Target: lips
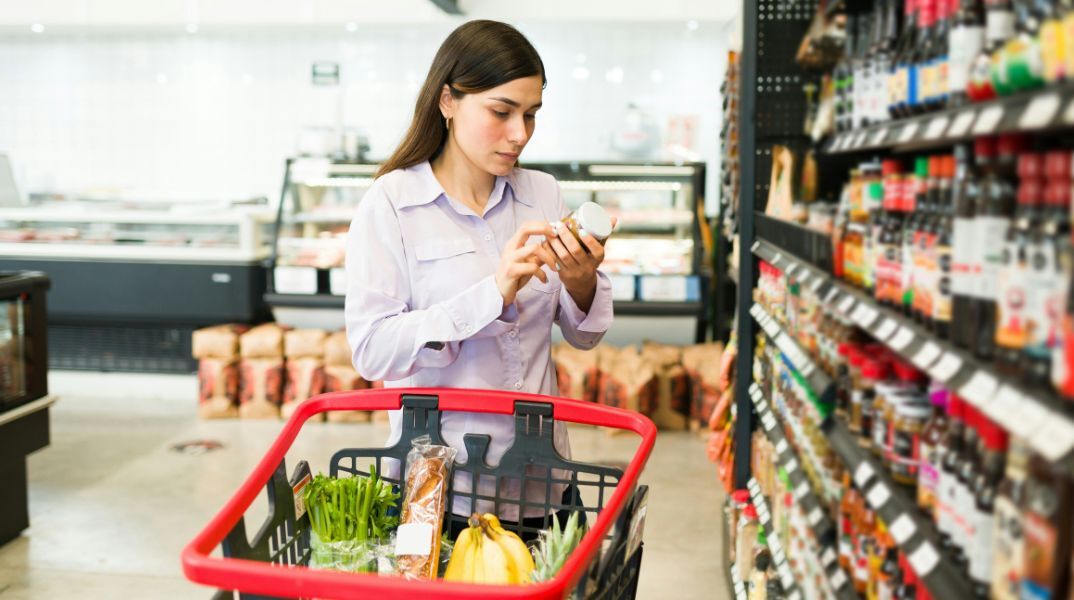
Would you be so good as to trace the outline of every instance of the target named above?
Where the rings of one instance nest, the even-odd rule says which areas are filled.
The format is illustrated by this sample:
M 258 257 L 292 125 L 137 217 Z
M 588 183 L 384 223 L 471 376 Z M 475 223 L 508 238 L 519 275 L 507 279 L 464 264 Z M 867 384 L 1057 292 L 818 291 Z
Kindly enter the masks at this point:
M 520 154 L 514 153 L 497 152 L 498 155 L 506 159 L 511 160 L 517 160 Z

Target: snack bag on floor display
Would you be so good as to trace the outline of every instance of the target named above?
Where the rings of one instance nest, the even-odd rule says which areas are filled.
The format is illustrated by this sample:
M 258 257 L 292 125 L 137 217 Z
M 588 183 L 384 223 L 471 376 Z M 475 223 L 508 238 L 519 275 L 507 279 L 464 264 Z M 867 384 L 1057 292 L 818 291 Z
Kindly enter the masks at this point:
M 240 381 L 238 364 L 234 358 L 229 359 L 213 358 L 202 358 L 199 362 L 199 369 L 198 373 L 199 391 L 198 416 L 203 419 L 234 418 L 238 417 L 239 395 L 239 385 Z
M 230 360 L 234 362 L 239 356 L 240 346 L 239 342 L 241 334 L 249 330 L 249 327 L 244 325 L 227 324 L 200 329 L 192 333 L 192 356 L 197 359 L 204 359 L 209 358 Z
M 284 334 L 287 329 L 275 323 L 266 323 L 248 330 L 240 336 L 240 353 L 243 358 L 281 358 L 285 356 L 284 349 Z
M 648 360 L 653 367 L 657 378 L 657 386 L 656 403 L 651 418 L 660 429 L 683 430 L 688 428 L 690 405 L 690 395 L 689 378 L 682 364 L 682 347 L 647 342 L 643 345 L 642 356 Z
M 243 359 L 240 364 L 241 377 L 239 414 L 242 418 L 261 419 L 279 418 L 285 375 L 284 360 L 280 358 Z
M 575 348 L 565 343 L 556 344 L 554 355 L 560 396 L 585 401 L 596 402 L 599 396 L 600 380 L 600 373 L 598 367 L 599 353 L 597 349 L 587 351 Z
M 614 362 L 607 362 L 603 364 L 611 367 L 605 372 L 602 402 L 607 405 L 650 415 L 656 403 L 657 381 L 652 365 L 642 357 L 635 347 L 627 347 L 622 349 L 615 355 Z
M 324 363 L 322 359 L 317 357 L 306 357 L 302 358 L 289 358 L 286 363 L 286 370 L 287 376 L 280 415 L 285 419 L 289 418 L 296 408 L 303 402 L 313 396 L 320 394 L 324 391 L 325 381 Z
M 324 344 L 325 374 L 325 392 L 335 392 L 361 390 L 369 388 L 369 383 L 361 377 L 353 367 L 350 348 L 344 331 L 339 331 L 328 336 Z M 370 422 L 371 411 L 332 411 L 327 413 L 327 421 L 332 422 Z
M 326 349 L 327 332 L 320 329 L 296 329 L 285 332 L 284 341 L 284 354 L 288 359 L 295 358 L 309 357 L 324 358 Z
M 439 564 L 440 541 L 448 494 L 448 487 L 457 450 L 449 447 L 433 445 L 429 436 L 422 436 L 413 440 L 413 447 L 407 456 L 405 476 L 405 487 L 399 527 L 396 533 L 396 552 L 398 569 L 405 579 L 435 580 Z
M 707 424 L 711 416 L 712 411 L 719 401 L 720 388 L 718 384 L 720 362 L 723 351 L 723 345 L 719 343 L 692 346 L 684 349 L 683 362 L 691 381 L 691 394 L 692 400 L 690 410 L 691 420 L 690 425 L 692 429 L 699 429 Z

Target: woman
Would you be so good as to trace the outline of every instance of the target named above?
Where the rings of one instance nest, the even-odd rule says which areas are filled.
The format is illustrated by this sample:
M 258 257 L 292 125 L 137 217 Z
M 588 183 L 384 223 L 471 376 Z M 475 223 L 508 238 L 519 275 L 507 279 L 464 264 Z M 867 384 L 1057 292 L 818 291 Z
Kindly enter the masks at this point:
M 590 235 L 581 235 L 582 244 L 564 227 L 552 226 L 568 214 L 556 182 L 550 175 L 517 168 L 518 157 L 532 136 L 546 81 L 542 61 L 528 40 L 512 26 L 492 21 L 471 21 L 457 28 L 440 47 L 417 99 L 413 120 L 402 143 L 381 168 L 351 225 L 347 245 L 346 327 L 355 367 L 366 380 L 384 380 L 389 387 L 455 387 L 497 389 L 553 395 L 558 391 L 550 350 L 552 323 L 558 323 L 567 342 L 584 349 L 595 347 L 612 322 L 611 281 L 596 269 L 604 258 L 603 247 Z M 462 436 L 467 433 L 491 435 L 487 460 L 495 465 L 513 442 L 515 424 L 512 416 L 452 412 L 442 415 L 442 438 L 459 451 L 458 461 L 468 460 Z M 565 425 L 558 423 L 553 442 L 563 457 L 571 457 Z M 390 445 L 400 438 L 401 414 L 392 412 Z M 518 521 L 518 506 L 501 505 L 501 519 Z M 468 499 L 456 499 L 452 511 L 464 516 L 471 512 Z M 540 482 L 524 497 L 545 500 L 545 485 Z M 552 497 L 574 498 L 572 490 L 556 485 Z M 470 491 L 468 477 L 455 479 L 456 491 Z M 483 481 L 477 492 L 491 496 L 494 485 Z M 522 518 L 542 518 L 546 515 L 528 508 Z M 517 498 L 520 485 L 513 488 L 500 491 Z M 491 510 L 490 503 L 478 501 L 477 511 Z

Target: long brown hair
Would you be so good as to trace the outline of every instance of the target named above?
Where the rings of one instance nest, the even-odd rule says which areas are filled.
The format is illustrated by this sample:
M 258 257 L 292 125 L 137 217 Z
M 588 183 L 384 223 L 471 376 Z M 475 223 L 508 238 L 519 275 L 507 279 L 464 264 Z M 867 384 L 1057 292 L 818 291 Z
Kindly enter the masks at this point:
M 439 108 L 440 98 L 444 84 L 449 85 L 453 97 L 458 99 L 467 94 L 481 92 L 520 78 L 540 75 L 543 86 L 546 82 L 543 63 L 534 47 L 518 30 L 508 24 L 489 20 L 474 20 L 459 26 L 446 39 L 438 50 L 416 101 L 413 119 L 403 140 L 392 154 L 377 171 L 376 177 L 432 159 L 439 155 L 447 141 L 448 130 Z

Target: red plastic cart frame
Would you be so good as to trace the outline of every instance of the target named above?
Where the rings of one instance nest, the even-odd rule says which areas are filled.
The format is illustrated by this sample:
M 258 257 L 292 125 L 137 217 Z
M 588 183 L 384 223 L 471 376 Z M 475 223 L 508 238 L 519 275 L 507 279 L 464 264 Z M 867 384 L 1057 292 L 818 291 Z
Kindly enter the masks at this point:
M 278 437 L 244 483 L 210 522 L 184 549 L 181 556 L 184 573 L 191 581 L 219 588 L 264 595 L 303 598 L 427 598 L 450 599 L 498 598 L 562 599 L 572 592 L 616 519 L 627 503 L 655 442 L 656 428 L 648 418 L 637 413 L 581 401 L 537 395 L 484 390 L 433 388 L 389 388 L 324 394 L 310 399 L 301 405 L 286 423 Z M 545 583 L 517 586 L 500 586 L 434 581 L 410 581 L 395 577 L 325 571 L 246 560 L 211 556 L 265 486 L 308 419 L 325 411 L 395 410 L 400 408 L 402 395 L 437 395 L 439 410 L 513 415 L 515 401 L 545 402 L 553 405 L 553 417 L 558 421 L 595 425 L 632 431 L 642 437 L 639 445 L 610 498 L 591 529 L 554 579 Z

